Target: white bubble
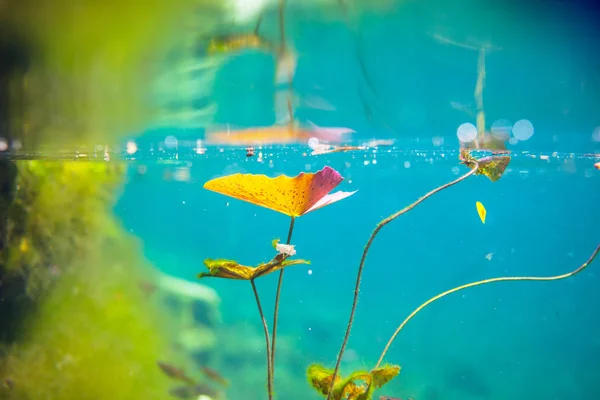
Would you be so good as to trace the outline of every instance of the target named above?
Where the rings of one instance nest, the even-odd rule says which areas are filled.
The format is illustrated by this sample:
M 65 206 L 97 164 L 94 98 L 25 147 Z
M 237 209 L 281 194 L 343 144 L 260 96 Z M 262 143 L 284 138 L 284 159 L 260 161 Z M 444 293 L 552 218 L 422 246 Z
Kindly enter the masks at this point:
M 137 146 L 135 142 L 131 141 L 129 141 L 126 146 L 126 152 L 129 154 L 134 154 L 137 150 Z
M 8 144 L 6 140 L 2 138 L 0 138 L 0 151 L 6 151 L 8 148 Z
M 512 125 L 509 120 L 503 119 L 498 119 L 492 123 L 490 130 L 493 136 L 499 139 L 504 140 L 508 139 L 510 137 L 510 133 Z
M 460 141 L 466 143 L 473 141 L 477 136 L 477 130 L 476 126 L 471 123 L 463 123 L 458 127 L 457 131 L 457 135 Z
M 410 168 L 411 165 L 409 161 L 405 161 L 404 164 L 404 168 L 408 168 L 406 169 Z
M 600 126 L 599 126 L 595 128 L 592 133 L 592 140 L 596 142 L 600 142 Z
M 170 135 L 165 138 L 165 145 L 167 148 L 171 148 L 176 147 L 178 142 L 176 137 Z
M 308 141 L 308 145 L 311 149 L 315 150 L 318 146 L 319 148 L 319 142 L 318 138 L 314 137 L 311 137 Z
M 534 128 L 532 124 L 529 120 L 523 119 L 516 122 L 515 123 L 512 128 L 512 132 L 514 137 L 521 141 L 524 141 L 529 139 L 533 136 L 534 132 Z
M 308 274 L 311 275 L 312 275 L 313 271 L 312 270 L 308 270 Z

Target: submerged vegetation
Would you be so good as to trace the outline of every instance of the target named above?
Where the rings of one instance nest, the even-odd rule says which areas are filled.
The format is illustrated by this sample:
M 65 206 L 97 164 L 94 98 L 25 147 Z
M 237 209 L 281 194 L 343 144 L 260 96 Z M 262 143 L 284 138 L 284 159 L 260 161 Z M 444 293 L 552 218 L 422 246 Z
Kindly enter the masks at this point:
M 102 163 L 1 160 L 0 227 L 0 280 L 3 296 L 0 313 L 0 339 L 0 399 L 160 399 L 167 395 L 187 399 L 203 395 L 219 398 L 221 392 L 205 380 L 225 387 L 228 383 L 213 371 L 204 368 L 202 381 L 184 372 L 193 364 L 188 354 L 173 347 L 171 339 L 181 324 L 138 286 L 147 273 L 136 242 L 123 231 L 112 215 L 111 206 L 125 173 L 122 163 Z M 0 23 L 7 23 L 24 48 L 23 65 L 10 72 L 10 97 L 17 106 L 11 113 L 12 135 L 35 148 L 39 146 L 107 141 L 150 126 L 159 101 L 146 100 L 153 89 L 168 104 L 172 99 L 167 95 L 179 88 L 168 79 L 146 84 L 164 72 L 164 60 L 174 58 L 186 67 L 196 62 L 187 63 L 204 43 L 206 56 L 217 65 L 223 57 L 248 48 L 272 53 L 276 62 L 274 84 L 285 87 L 285 114 L 281 126 L 254 128 L 232 134 L 225 131 L 206 135 L 217 143 L 294 142 L 315 138 L 334 143 L 351 130 L 342 128 L 301 129 L 294 115 L 294 81 L 296 55 L 286 37 L 285 0 L 278 0 L 278 40 L 271 41 L 260 33 L 263 12 L 247 33 L 215 34 L 212 29 L 225 19 L 224 5 L 210 0 L 189 0 L 174 7 L 164 2 L 81 1 L 79 8 L 68 8 L 66 0 L 50 3 L 36 0 L 18 5 L 15 1 L 0 5 Z M 218 278 L 250 281 L 264 332 L 267 360 L 267 398 L 275 397 L 276 350 L 279 304 L 285 268 L 311 262 L 296 256 L 292 238 L 297 218 L 354 195 L 357 191 L 329 193 L 343 181 L 341 174 L 327 165 L 315 173 L 300 173 L 296 177 L 234 174 L 207 181 L 203 188 L 287 215 L 290 220 L 286 242 L 272 241 L 276 254 L 270 261 L 251 266 L 224 258 L 203 260 L 208 272 L 198 273 L 198 278 Z M 486 52 L 491 49 L 478 46 L 478 76 L 475 93 L 476 140 L 461 144 L 460 163 L 470 169 L 464 175 L 434 189 L 377 224 L 367 242 L 359 262 L 349 319 L 339 352 L 332 368 L 313 362 L 306 370 L 308 383 L 327 400 L 368 400 L 401 372 L 398 364 L 383 364 L 388 350 L 407 323 L 433 302 L 467 288 L 504 281 L 551 281 L 573 277 L 592 263 L 600 247 L 578 269 L 556 276 L 496 277 L 454 287 L 425 301 L 399 324 L 372 370 L 359 370 L 342 377 L 339 369 L 352 331 L 367 254 L 382 228 L 434 195 L 473 176 L 483 175 L 493 182 L 500 180 L 511 159 L 502 140 L 487 134 L 483 106 Z M 279 271 L 271 332 L 254 280 Z M 367 75 L 359 41 L 363 40 L 355 25 L 348 21 L 361 71 L 371 93 L 379 97 Z M 314 155 L 332 152 L 362 150 L 362 146 L 343 146 L 315 151 Z M 359 88 L 359 96 L 370 121 L 374 115 L 364 98 L 366 92 Z M 478 201 L 476 208 L 484 224 L 486 209 Z M 345 0 L 338 2 L 347 20 L 350 12 Z M 491 151 L 491 155 L 478 155 L 479 151 Z M 172 380 L 183 383 L 174 388 Z M 129 24 L 133 15 L 138 23 Z
M 459 183 L 473 175 L 484 175 L 494 182 L 500 179 L 510 161 L 510 156 L 487 156 L 476 159 L 471 150 L 463 149 L 460 154 L 461 163 L 470 168 L 468 172 L 455 180 L 435 188 L 411 204 L 381 221 L 372 233 L 366 245 L 360 261 L 350 316 L 343 342 L 333 369 L 329 369 L 319 364 L 312 364 L 307 371 L 308 381 L 317 391 L 329 400 L 368 400 L 373 398 L 375 390 L 380 388 L 399 374 L 401 368 L 396 365 L 381 366 L 386 354 L 392 343 L 409 320 L 433 302 L 455 292 L 476 286 L 503 281 L 550 281 L 568 278 L 580 272 L 592 262 L 600 249 L 599 245 L 587 261 L 575 270 L 561 275 L 548 277 L 505 277 L 493 278 L 466 284 L 446 291 L 428 300 L 411 313 L 399 326 L 390 339 L 382 353 L 375 367 L 370 371 L 356 371 L 342 379 L 339 375 L 340 364 L 348 342 L 358 302 L 361 279 L 367 255 L 373 241 L 383 227 L 437 193 Z M 340 192 L 330 195 L 326 194 L 343 180 L 340 174 L 326 165 L 320 172 L 312 174 L 302 173 L 292 178 L 282 175 L 275 178 L 270 178 L 264 175 L 236 174 L 214 179 L 204 184 L 207 189 L 286 214 L 293 218 L 287 244 L 290 243 L 294 219 L 312 210 L 347 197 L 356 192 Z M 224 260 L 217 262 L 208 258 L 205 263 L 210 270 L 210 274 L 200 274 L 199 277 L 209 275 L 237 279 L 249 279 L 252 285 L 265 333 L 267 356 L 267 379 L 268 397 L 272 400 L 274 393 L 275 342 L 277 321 L 278 301 L 287 254 L 281 253 L 279 257 L 268 263 L 253 269 L 236 272 L 234 268 L 241 268 L 237 263 Z M 275 303 L 275 315 L 273 321 L 273 340 L 270 344 L 268 327 L 254 282 L 255 278 L 274 269 L 280 269 L 280 276 Z M 263 270 L 267 272 L 255 272 Z
M 19 399 L 50 398 L 144 399 L 161 398 L 171 389 L 171 384 L 156 367 L 156 358 L 163 357 L 189 364 L 185 354 L 172 350 L 171 338 L 178 325 L 161 305 L 151 301 L 139 287 L 139 281 L 148 275 L 148 267 L 141 258 L 138 243 L 124 232 L 112 214 L 112 204 L 124 177 L 124 165 L 116 163 L 107 163 L 36 161 L 17 161 L 12 193 L 2 195 L 3 216 L 2 227 L 4 245 L 0 254 L 0 281 L 2 285 L 0 360 L 0 398 Z

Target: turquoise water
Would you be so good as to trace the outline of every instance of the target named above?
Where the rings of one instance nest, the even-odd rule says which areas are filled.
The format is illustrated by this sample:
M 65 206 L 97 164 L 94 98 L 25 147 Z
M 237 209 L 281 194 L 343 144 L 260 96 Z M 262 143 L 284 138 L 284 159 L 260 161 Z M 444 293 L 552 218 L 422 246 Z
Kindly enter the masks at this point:
M 275 390 L 278 399 L 320 399 L 305 381 L 306 366 L 315 361 L 333 368 L 348 321 L 360 258 L 369 235 L 379 221 L 468 170 L 458 164 L 460 124 L 475 124 L 478 51 L 446 43 L 453 40 L 474 47 L 495 46 L 485 54 L 484 104 L 487 130 L 499 123 L 509 126 L 512 160 L 505 175 L 495 184 L 483 176 L 472 177 L 438 194 L 386 226 L 374 242 L 365 265 L 355 322 L 340 373 L 373 368 L 390 335 L 407 315 L 428 298 L 461 284 L 498 276 L 551 276 L 568 272 L 585 262 L 597 245 L 600 196 L 597 164 L 600 147 L 598 108 L 600 103 L 593 18 L 583 5 L 522 8 L 472 2 L 453 3 L 407 2 L 382 12 L 364 12 L 357 20 L 359 35 L 351 35 L 345 22 L 325 20 L 298 5 L 290 5 L 288 30 L 299 56 L 294 83 L 296 121 L 353 128 L 352 142 L 358 145 L 372 139 L 395 139 L 394 146 L 352 152 L 313 156 L 307 143 L 255 147 L 251 158 L 243 147 L 208 146 L 204 154 L 196 154 L 196 139 L 203 139 L 207 127 L 154 129 L 135 138 L 139 149 L 130 171 L 130 181 L 115 209 L 128 229 L 143 240 L 145 255 L 158 269 L 185 279 L 194 279 L 205 258 L 228 258 L 252 265 L 272 258 L 271 240 L 287 236 L 289 219 L 281 214 L 202 189 L 205 181 L 234 172 L 293 176 L 331 166 L 345 177 L 339 190 L 359 190 L 352 197 L 296 220 L 293 239 L 299 257 L 311 260 L 311 265 L 290 267 L 286 272 L 281 299 Z M 376 394 L 416 400 L 518 399 L 599 399 L 600 338 L 597 264 L 571 279 L 551 282 L 501 282 L 452 294 L 419 313 L 398 336 L 385 360 L 402 366 L 401 375 Z M 222 300 L 217 347 L 209 361 L 235 382 L 227 392 L 231 399 L 266 398 L 264 383 L 266 367 L 262 329 L 252 290 L 247 283 L 215 279 L 202 282 L 216 290 Z M 210 122 L 233 127 L 270 125 L 279 119 L 272 93 L 273 57 L 248 51 L 227 59 L 205 100 L 220 104 Z M 272 274 L 256 282 L 270 324 L 278 275 Z M 523 137 L 513 124 L 522 119 L 532 124 L 532 135 Z M 240 336 L 252 338 L 245 355 L 233 354 L 240 345 Z M 482 224 L 475 209 L 477 200 L 487 208 L 486 224 Z M 177 139 L 180 146 L 165 149 L 166 136 Z M 179 164 L 156 164 L 157 156 L 171 161 Z M 181 180 L 173 179 L 178 167 Z
M 186 335 L 188 346 L 210 343 L 195 355 L 194 376 L 203 364 L 218 371 L 231 382 L 224 396 L 212 400 L 265 400 L 267 366 L 262 326 L 250 283 L 223 279 L 196 280 L 206 258 L 227 258 L 252 266 L 273 258 L 272 239 L 286 240 L 290 220 L 288 216 L 203 189 L 205 181 L 235 173 L 295 176 L 301 172 L 314 173 L 329 165 L 345 178 L 335 190 L 358 191 L 346 199 L 296 219 L 292 241 L 300 257 L 312 263 L 287 267 L 280 302 L 275 383 L 276 400 L 307 400 L 323 398 L 307 383 L 306 369 L 314 361 L 333 368 L 348 324 L 361 255 L 372 231 L 380 221 L 437 187 L 469 172 L 459 161 L 460 141 L 477 133 L 477 112 L 484 112 L 483 132 L 504 139 L 512 160 L 502 178 L 496 182 L 476 175 L 438 193 L 383 228 L 372 245 L 364 267 L 354 324 L 339 372 L 345 376 L 358 369 L 371 370 L 397 326 L 424 301 L 450 288 L 483 279 L 507 276 L 553 276 L 570 272 L 586 261 L 599 244 L 600 200 L 600 94 L 598 12 L 585 2 L 561 2 L 403 1 L 350 4 L 350 20 L 344 19 L 338 3 L 316 4 L 288 0 L 286 7 L 287 42 L 297 57 L 292 93 L 285 83 L 274 83 L 275 55 L 250 49 L 211 58 L 201 51 L 180 55 L 180 47 L 159 61 L 164 78 L 143 101 L 162 110 L 139 131 L 128 132 L 113 143 L 81 143 L 78 152 L 35 154 L 36 136 L 9 132 L 8 113 L 0 115 L 0 156 L 8 155 L 3 171 L 11 171 L 13 159 L 52 158 L 98 162 L 126 160 L 127 179 L 113 208 L 118 221 L 141 245 L 144 258 L 163 274 L 203 285 L 189 290 L 177 281 L 183 303 L 201 293 L 218 298 L 215 323 L 202 331 L 193 330 L 211 318 L 192 307 L 193 317 L 182 311 L 170 338 L 162 338 L 170 346 Z M 550 282 L 498 282 L 451 294 L 418 313 L 399 334 L 384 360 L 402 367 L 400 375 L 375 394 L 406 400 L 593 400 L 600 399 L 599 260 L 577 276 Z M 150 297 L 139 297 L 137 271 L 114 279 L 118 290 L 107 284 L 87 296 L 99 302 L 100 332 L 88 332 L 82 342 L 95 348 L 119 342 L 114 359 L 140 382 L 145 379 L 175 384 L 154 365 L 155 358 L 176 361 L 175 351 L 162 347 L 131 355 L 146 319 L 135 320 L 123 341 L 112 326 L 123 286 L 132 304 L 156 306 Z M 213 131 L 287 123 L 285 100 L 291 92 L 295 122 L 300 126 L 345 127 L 355 131 L 342 143 L 360 146 L 378 139 L 385 144 L 346 152 L 314 155 L 314 142 L 302 136 L 292 144 L 280 144 L 282 132 L 250 147 L 208 142 Z M 6 340 L 4 331 L 18 331 L 0 328 L 0 398 L 30 399 L 17 390 L 37 379 L 37 354 L 44 355 L 44 367 L 77 355 L 36 348 L 37 342 L 46 343 L 44 332 L 32 331 L 33 352 L 19 335 Z M 81 399 L 104 400 L 101 381 L 116 387 L 124 381 L 103 364 L 105 376 L 71 372 L 77 385 L 88 385 L 94 393 Z M 256 281 L 270 330 L 278 273 Z M 80 390 L 59 367 L 40 374 L 44 387 L 57 387 L 60 394 Z M 264 13 L 260 34 L 275 41 L 279 34 L 277 7 L 271 3 Z M 102 109 L 82 119 L 91 121 L 81 129 L 119 125 L 119 116 L 103 115 Z M 9 346 L 25 343 L 24 362 L 13 367 Z M 125 255 L 106 255 L 106 266 L 122 272 Z M 0 279 L 0 300 L 26 297 L 15 293 Z M 56 341 L 68 350 L 81 350 L 60 335 L 69 329 L 56 328 Z M 252 20 L 222 30 L 247 32 L 256 22 Z M 43 264 L 55 254 L 52 248 L 38 264 L 53 272 L 63 266 Z M 82 83 L 103 71 L 101 57 L 95 70 L 82 73 Z M 102 240 L 114 233 L 110 224 L 97 225 Z M 60 128 L 61 114 L 41 123 Z M 477 201 L 487 209 L 485 224 L 477 214 Z M 89 271 L 102 264 L 91 251 Z M 57 222 L 58 243 L 69 237 Z M 476 83 L 486 72 L 480 100 Z M 10 306 L 2 306 L 0 311 L 17 319 Z M 151 393 L 150 398 L 174 398 L 165 393 Z M 68 307 L 63 307 L 60 321 L 69 320 Z M 93 99 L 95 86 L 81 89 Z M 147 395 L 137 387 L 130 390 L 140 398 Z M 10 193 L 10 176 L 1 189 Z M 79 372 L 94 366 L 74 364 Z M 146 264 L 149 282 L 154 271 Z M 2 96 L 10 87 L 1 82 Z
M 115 210 L 129 230 L 143 240 L 146 257 L 163 271 L 191 280 L 201 271 L 203 258 L 228 258 L 252 265 L 272 258 L 271 240 L 287 236 L 289 220 L 287 216 L 202 189 L 204 181 L 231 173 L 262 173 L 272 176 L 316 171 L 328 164 L 344 176 L 339 190 L 359 190 L 352 197 L 297 219 L 293 239 L 300 258 L 310 259 L 311 265 L 288 267 L 281 297 L 276 388 L 279 399 L 318 399 L 303 377 L 308 364 L 318 361 L 333 367 L 348 320 L 358 265 L 365 244 L 376 223 L 434 188 L 468 171 L 458 164 L 456 152 L 431 145 L 419 151 L 391 148 L 317 156 L 304 156 L 305 145 L 263 149 L 263 163 L 247 157 L 245 149 L 208 148 L 205 154 L 174 165 L 138 162 L 131 166 L 130 180 Z M 542 153 L 515 154 L 504 177 L 494 183 L 481 176 L 472 177 L 434 196 L 385 227 L 375 241 L 367 258 L 354 326 L 342 367 L 343 374 L 358 368 L 372 368 L 389 337 L 404 318 L 423 301 L 440 292 L 471 281 L 500 276 L 549 276 L 569 272 L 584 262 L 598 244 L 599 171 L 593 168 L 594 158 Z M 385 360 L 402 365 L 401 375 L 377 394 L 416 399 L 500 399 L 509 397 L 544 399 L 591 399 L 600 394 L 597 377 L 600 342 L 598 322 L 598 265 L 593 265 L 576 277 L 556 282 L 502 282 L 458 292 L 432 305 L 412 320 L 398 337 Z M 217 346 L 234 346 L 226 340 L 232 332 L 245 332 L 257 342 L 255 353 L 232 359 L 216 352 L 211 362 L 235 382 L 228 393 L 233 399 L 265 397 L 264 386 L 256 381 L 256 370 L 266 368 L 260 321 L 249 283 L 216 279 L 202 282 L 216 289 L 222 302 Z M 277 277 L 276 273 L 257 280 L 267 319 L 271 320 Z M 165 171 L 189 167 L 188 181 L 164 180 Z M 478 200 L 487 208 L 486 224 L 482 224 L 475 209 Z

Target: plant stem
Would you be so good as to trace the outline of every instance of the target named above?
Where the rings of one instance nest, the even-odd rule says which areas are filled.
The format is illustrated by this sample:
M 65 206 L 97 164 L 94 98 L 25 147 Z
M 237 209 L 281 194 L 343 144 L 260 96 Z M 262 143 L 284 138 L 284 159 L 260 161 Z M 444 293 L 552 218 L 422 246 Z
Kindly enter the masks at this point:
M 274 379 L 275 352 L 276 348 L 276 337 L 278 318 L 278 314 L 280 294 L 284 272 L 284 267 L 280 271 L 276 293 L 274 312 L 273 322 L 273 326 L 271 356 L 271 374 L 273 381 Z M 290 244 L 292 236 L 295 221 L 295 217 L 291 217 L 287 240 L 286 244 Z
M 391 215 L 380 222 L 373 231 L 364 249 L 362 257 L 359 266 L 355 288 L 352 308 L 343 343 L 337 358 L 336 364 L 327 396 L 327 400 L 330 400 L 335 382 L 344 352 L 347 345 L 357 305 L 362 274 L 365 260 L 371 245 L 379 231 L 386 225 L 398 217 L 411 210 L 425 200 L 435 194 L 464 180 L 475 173 L 478 169 L 479 165 L 475 162 L 475 167 L 468 172 L 457 179 L 436 188 L 401 210 Z
M 374 369 L 378 368 L 394 340 L 407 323 L 418 313 L 432 303 L 450 294 L 469 288 L 495 282 L 508 281 L 550 281 L 559 280 L 574 276 L 583 270 L 592 263 L 600 249 L 600 245 L 599 244 L 586 262 L 576 269 L 570 272 L 558 276 L 542 277 L 502 277 L 487 279 L 462 285 L 446 291 L 431 298 L 422 304 L 413 311 L 398 327 L 386 345 Z
M 250 280 L 255 297 L 261 319 L 263 325 L 266 343 L 267 361 L 267 380 L 268 396 L 269 400 L 273 400 L 273 381 L 271 373 L 272 372 L 271 361 L 270 347 L 269 338 L 269 333 L 267 323 L 263 312 L 258 293 L 254 280 Z
M 278 54 L 276 56 L 280 63 L 281 58 L 285 57 L 287 52 L 286 36 L 285 19 L 285 0 L 279 0 L 279 20 L 280 42 L 280 46 Z M 294 93 L 292 73 L 288 70 L 288 92 L 286 100 L 288 110 L 289 120 L 289 128 L 293 129 L 294 124 L 293 99 Z
M 262 11 L 259 15 L 259 16 L 256 23 L 254 31 L 253 30 L 254 35 L 258 35 L 259 30 L 263 19 L 264 13 L 264 11 Z

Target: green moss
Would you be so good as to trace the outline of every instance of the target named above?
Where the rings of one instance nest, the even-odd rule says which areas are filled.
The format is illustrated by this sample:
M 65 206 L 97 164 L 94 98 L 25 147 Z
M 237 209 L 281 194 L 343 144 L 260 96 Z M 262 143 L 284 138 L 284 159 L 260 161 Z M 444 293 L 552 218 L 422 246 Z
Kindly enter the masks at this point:
M 116 189 L 121 185 L 124 174 L 124 166 L 116 163 L 106 163 L 24 161 L 16 163 L 17 171 L 16 181 L 11 185 L 14 189 L 10 199 L 4 198 L 6 214 L 6 218 L 3 222 L 5 246 L 0 250 L 0 276 L 4 281 L 19 277 L 26 277 L 26 292 L 28 296 L 35 299 L 49 284 L 56 275 L 73 261 L 86 254 L 91 247 L 90 238 L 98 234 L 115 236 L 120 233 L 112 224 L 110 212 Z
M 191 362 L 171 347 L 170 339 L 177 328 L 176 322 L 139 287 L 140 279 L 147 279 L 138 244 L 112 219 L 111 208 L 114 194 L 123 177 L 123 167 L 111 163 L 51 162 L 23 162 L 18 164 L 18 189 L 9 209 L 8 245 L 2 255 L 2 273 L 6 276 L 26 276 L 30 292 L 37 300 L 32 311 L 25 315 L 17 340 L 0 358 L 0 396 L 18 400 L 23 399 L 164 399 L 172 383 L 157 367 L 156 360 L 165 360 L 186 367 Z

